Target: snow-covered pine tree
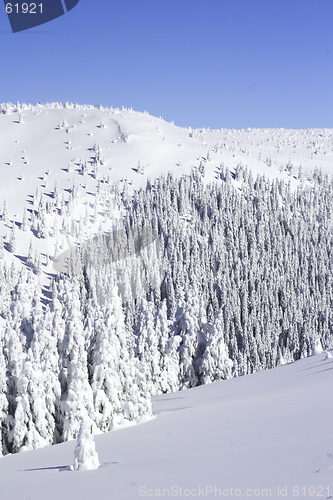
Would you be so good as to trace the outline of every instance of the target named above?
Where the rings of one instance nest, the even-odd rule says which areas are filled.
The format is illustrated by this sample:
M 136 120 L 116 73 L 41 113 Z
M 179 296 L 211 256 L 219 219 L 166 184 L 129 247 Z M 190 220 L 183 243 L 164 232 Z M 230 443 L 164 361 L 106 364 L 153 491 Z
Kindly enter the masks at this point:
M 9 244 L 9 251 L 14 254 L 16 252 L 17 246 L 16 227 L 16 225 L 14 221 L 10 237 Z
M 47 214 L 46 215 L 46 210 L 44 204 L 40 204 L 40 209 L 38 213 L 37 232 L 37 237 L 43 239 L 47 238 L 49 230 L 48 229 L 46 218 Z
M 179 348 L 179 360 L 180 364 L 179 377 L 179 384 L 181 389 L 197 386 L 199 381 L 198 376 L 198 365 L 200 365 L 202 351 L 199 346 L 203 345 L 204 337 L 199 325 L 200 305 L 196 287 L 187 291 L 185 300 L 180 296 L 179 303 L 173 327 L 174 334 L 183 338 Z
M 179 388 L 179 346 L 182 340 L 182 338 L 178 335 L 171 336 L 171 322 L 167 317 L 167 304 L 165 298 L 161 303 L 155 318 L 155 330 L 158 341 L 158 347 L 160 354 L 160 376 L 156 388 L 156 393 L 176 392 Z
M 35 341 L 39 342 L 40 354 L 40 364 L 42 372 L 45 395 L 45 420 L 47 423 L 46 432 L 44 436 L 48 443 L 51 444 L 60 442 L 61 438 L 58 434 L 59 414 L 59 405 L 61 394 L 61 388 L 59 380 L 59 356 L 57 348 L 57 338 L 53 329 L 53 315 L 48 305 L 45 312 L 38 325 L 35 325 Z
M 200 381 L 203 384 L 209 383 L 218 380 L 223 380 L 231 377 L 233 364 L 228 355 L 224 340 L 224 329 L 225 331 L 223 312 L 221 309 L 216 316 L 213 323 L 208 340 L 206 348 L 202 356 L 202 360 L 199 367 Z
M 64 441 L 70 440 L 76 438 L 78 434 L 81 420 L 86 416 L 93 417 L 93 394 L 88 380 L 87 357 L 87 353 L 85 349 L 84 332 L 80 307 L 80 288 L 79 283 L 74 280 L 72 282 L 66 281 L 66 292 L 65 307 L 68 311 L 68 316 L 66 320 L 65 333 L 62 343 L 60 365 L 61 400 L 60 405 L 60 424 L 59 433 Z
M 314 342 L 314 346 L 313 348 L 312 355 L 322 354 L 323 350 L 321 343 L 320 338 L 316 338 Z
M 7 398 L 6 373 L 6 369 L 5 358 L 3 352 L 3 333 L 0 327 L 0 456 L 4 455 L 7 453 L 5 436 L 7 428 L 8 403 Z
M 41 256 L 39 252 L 35 249 L 34 261 L 33 268 L 34 271 L 37 275 L 38 276 L 40 275 L 42 271 L 41 266 Z
M 10 298 L 9 285 L 6 280 L 7 269 L 5 263 L 1 261 L 1 236 L 0 238 L 0 317 L 5 317 L 8 312 L 10 302 Z
M 25 356 L 19 336 L 16 330 L 12 327 L 11 323 L 8 319 L 3 338 L 3 350 L 6 368 L 6 389 L 8 405 L 8 410 L 6 423 L 3 435 L 3 447 L 8 453 L 12 453 L 18 451 L 15 446 L 15 416 L 17 407 L 18 385 L 18 380 L 21 374 Z
M 134 346 L 130 339 L 125 327 L 124 316 L 120 298 L 115 287 L 113 286 L 104 307 L 104 328 L 97 333 L 96 342 L 93 349 L 93 361 L 94 365 L 92 383 L 94 394 L 95 408 L 98 412 L 96 416 L 98 426 L 104 430 L 109 429 L 123 419 L 136 420 L 142 415 L 151 413 L 151 402 L 145 378 L 141 368 L 139 360 L 134 358 Z
M 16 399 L 17 405 L 15 410 L 13 430 L 13 451 L 29 450 L 46 446 L 53 443 L 53 435 L 49 436 L 48 422 L 46 419 L 46 414 L 45 393 L 43 375 L 40 362 L 40 355 L 38 343 L 33 341 L 31 346 L 28 350 L 25 360 L 23 361 L 22 370 L 17 379 L 17 394 Z
M 57 351 L 61 357 L 61 352 L 62 344 L 65 333 L 65 321 L 68 315 L 68 311 L 65 310 L 64 303 L 64 293 L 65 295 L 63 279 L 59 279 L 58 282 L 54 281 L 53 283 L 52 296 L 51 310 L 52 314 L 52 334 L 56 340 L 57 346 Z
M 35 284 L 31 273 L 24 268 L 20 272 L 17 279 L 17 283 L 11 295 L 10 316 L 10 322 L 12 326 L 16 331 L 22 344 L 23 348 L 27 350 L 30 346 L 33 332 L 31 320 L 31 314 L 33 298 L 35 293 Z
M 2 220 L 6 226 L 9 222 L 9 215 L 7 199 L 6 197 L 4 200 L 2 216 Z
M 32 239 L 31 238 L 30 242 L 27 259 L 27 266 L 28 266 L 32 269 L 33 269 L 34 263 L 34 255 Z
M 20 228 L 24 231 L 28 231 L 29 229 L 29 225 L 28 212 L 26 206 L 24 209 L 22 223 Z
M 177 301 L 175 295 L 174 289 L 174 285 L 172 280 L 171 273 L 170 269 L 167 269 L 164 279 L 162 287 L 162 299 L 166 298 L 167 302 L 168 316 L 169 319 L 173 319 L 175 315 L 177 308 Z
M 98 468 L 100 464 L 99 463 L 98 455 L 95 449 L 95 445 L 92 433 L 92 424 L 91 420 L 87 417 L 82 419 L 77 439 L 77 445 L 74 452 L 74 461 L 73 470 L 93 470 Z
M 0 235 L 0 262 L 2 262 L 4 258 L 4 252 L 3 237 L 4 236 Z
M 170 331 L 171 323 L 167 317 L 167 307 L 166 298 L 162 301 L 161 301 L 157 310 L 155 316 L 154 328 L 158 342 L 158 349 L 160 353 L 160 369 L 163 370 L 163 359 L 166 345 L 170 337 Z
M 146 376 L 146 382 L 149 392 L 155 393 L 158 388 L 161 373 L 160 366 L 160 353 L 158 347 L 158 340 L 154 326 L 154 316 L 153 303 L 149 302 L 145 299 L 142 299 L 137 325 L 134 333 L 136 341 L 136 356 L 142 363 Z
M 116 297 L 116 291 L 112 290 L 103 316 L 101 311 L 100 316 L 95 325 L 95 335 L 94 343 L 92 347 L 91 364 L 91 370 L 92 374 L 91 381 L 95 409 L 94 420 L 98 428 L 104 432 L 112 428 L 114 417 L 118 415 L 122 410 L 123 388 L 118 370 L 120 361 L 120 346 L 119 339 L 116 333 L 116 329 L 120 329 L 122 325 L 116 323 L 122 313 L 119 309 L 119 303 Z

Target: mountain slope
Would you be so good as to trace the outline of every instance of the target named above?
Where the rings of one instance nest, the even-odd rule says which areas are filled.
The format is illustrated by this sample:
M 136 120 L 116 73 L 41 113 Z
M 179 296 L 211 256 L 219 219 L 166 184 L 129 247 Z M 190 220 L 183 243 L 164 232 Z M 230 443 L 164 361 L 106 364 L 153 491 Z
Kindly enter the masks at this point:
M 33 106 L 19 104 L 0 104 L 0 214 L 6 198 L 8 210 L 9 224 L 0 219 L 0 233 L 5 243 L 10 241 L 10 232 L 14 221 L 17 228 L 21 227 L 25 206 L 30 217 L 42 193 L 45 200 L 53 200 L 56 182 L 60 199 L 69 200 L 74 184 L 76 191 L 76 206 L 72 216 L 73 221 L 78 222 L 92 202 L 100 181 L 127 183 L 131 191 L 145 186 L 148 177 L 152 180 L 162 173 L 172 172 L 176 175 L 190 174 L 193 167 L 203 173 L 205 183 L 219 179 L 221 164 L 232 173 L 235 186 L 241 188 L 234 173 L 238 165 L 249 168 L 254 179 L 259 174 L 271 178 L 283 179 L 295 189 L 301 182 L 307 182 L 303 175 L 311 172 L 316 168 L 325 173 L 333 174 L 333 131 L 329 129 L 290 130 L 276 129 L 219 130 L 182 128 L 148 114 L 125 109 L 112 109 L 90 106 L 51 104 Z M 20 267 L 28 254 L 30 240 L 44 261 L 48 254 L 52 259 L 44 262 L 42 282 L 45 286 L 50 282 L 44 273 L 55 274 L 52 260 L 56 244 L 55 238 L 38 239 L 30 232 L 19 231 L 15 256 L 5 251 L 5 261 Z M 97 168 L 93 167 L 97 157 L 94 148 L 98 150 L 102 158 Z M 90 232 L 95 235 L 99 228 L 98 224 L 90 227 Z M 59 244 L 64 251 L 67 247 L 65 240 Z M 81 175 L 84 165 L 88 173 Z M 50 218 L 49 224 L 54 225 L 54 219 Z M 117 219 L 121 215 L 114 213 L 113 217 Z
M 232 170 L 239 162 L 251 168 L 254 177 L 259 173 L 272 177 L 281 176 L 290 179 L 285 168 L 289 161 L 294 167 L 294 174 L 298 174 L 299 165 L 309 172 L 316 167 L 332 173 L 333 130 L 294 130 L 274 129 L 220 130 L 212 131 L 208 129 L 196 130 L 181 128 L 147 114 L 123 109 L 97 109 L 87 106 L 59 107 L 55 105 L 17 106 L 1 105 L 6 114 L 0 114 L 0 173 L 1 177 L 0 200 L 7 196 L 11 214 L 21 214 L 28 195 L 32 195 L 38 184 L 45 192 L 52 190 L 56 179 L 61 190 L 71 186 L 73 178 L 79 179 L 83 185 L 86 179 L 79 177 L 76 164 L 79 159 L 90 162 L 93 155 L 92 149 L 95 143 L 100 146 L 105 162 L 99 170 L 99 179 L 109 175 L 112 180 L 126 178 L 133 183 L 133 188 L 144 186 L 147 176 L 153 178 L 162 172 L 171 171 L 181 174 L 190 172 L 192 166 L 199 166 L 200 161 L 207 164 L 206 173 L 208 181 L 216 177 L 215 171 L 222 161 Z M 138 162 L 146 167 L 144 177 L 136 173 Z M 97 183 L 88 177 L 87 190 Z M 68 162 L 72 162 L 72 172 L 66 172 Z M 46 176 L 47 188 L 42 188 L 45 184 L 44 174 L 50 169 L 50 173 Z M 23 172 L 25 181 L 20 181 Z M 81 197 L 86 193 L 81 190 Z M 207 152 L 210 156 L 207 162 Z
M 225 217 L 227 231 L 239 231 L 237 199 L 241 199 L 244 207 L 248 203 L 243 166 L 248 166 L 253 179 L 258 174 L 282 180 L 281 192 L 289 182 L 292 189 L 313 183 L 313 190 L 298 191 L 308 201 L 314 195 L 316 211 L 320 205 L 313 176 L 303 172 L 316 167 L 326 173 L 332 172 L 332 130 L 289 131 L 285 130 L 225 130 L 217 131 L 182 129 L 146 114 L 127 110 L 113 110 L 71 106 L 4 106 L 0 119 L 0 203 L 6 199 L 0 222 L 0 236 L 4 236 L 5 247 L 1 260 L 33 268 L 32 279 L 43 284 L 43 306 L 53 293 L 47 286 L 55 272 L 53 257 L 71 243 L 68 234 L 80 244 L 88 236 L 110 230 L 134 204 L 127 193 L 146 185 L 146 181 L 171 171 L 177 176 L 197 171 L 201 184 L 216 180 L 229 188 L 219 193 L 229 206 L 220 218 Z M 322 355 L 262 374 L 256 374 L 188 391 L 154 398 L 156 419 L 144 425 L 95 437 L 102 467 L 93 475 L 79 476 L 68 472 L 72 461 L 74 442 L 1 459 L 2 477 L 7 477 L 0 492 L 5 498 L 12 497 L 10 484 L 19 484 L 17 494 L 40 498 L 78 497 L 87 498 L 95 497 L 96 482 L 100 486 L 100 498 L 106 498 L 112 491 L 115 498 L 138 498 L 166 488 L 165 496 L 181 496 L 179 488 L 193 488 L 193 496 L 204 496 L 201 487 L 238 488 L 242 496 L 247 488 L 272 487 L 272 497 L 281 496 L 276 487 L 287 487 L 327 486 L 320 480 L 331 472 L 332 444 L 327 445 L 331 407 L 331 360 L 324 361 Z M 319 324 L 309 322 L 305 334 L 312 342 L 318 333 L 330 336 L 330 281 L 320 279 L 330 271 L 331 226 L 329 189 L 319 198 L 328 213 L 315 212 L 315 224 L 311 226 L 312 204 L 305 211 L 308 235 L 314 233 L 311 243 L 321 265 L 318 276 L 319 287 L 313 287 L 314 267 L 310 265 L 310 293 L 316 292 L 316 301 L 292 302 L 292 311 L 303 314 L 302 321 L 308 316 L 320 319 Z M 292 213 L 282 211 L 277 226 L 281 225 L 282 232 L 272 224 L 269 238 L 288 272 L 281 276 L 282 289 L 287 276 L 294 276 L 296 267 L 291 268 L 289 222 L 302 211 L 294 199 Z M 191 175 L 169 189 L 174 192 L 181 186 L 177 208 L 169 192 L 160 207 L 160 219 L 166 220 L 180 209 L 178 231 L 185 236 L 183 253 L 189 255 L 186 239 L 187 229 L 191 229 L 191 203 L 185 204 L 186 183 L 191 181 Z M 186 339 L 195 338 L 197 332 L 186 327 L 190 312 L 185 310 L 177 331 Z M 254 214 L 259 215 L 257 229 L 263 229 L 267 210 L 253 197 Z M 304 262 L 292 292 L 295 297 L 304 292 Z M 5 305 L 20 301 L 5 284 L 3 315 L 7 314 Z M 205 252 L 193 257 L 194 275 L 200 274 L 199 263 L 210 262 Z M 147 306 L 140 311 L 143 331 L 153 324 Z M 266 338 L 279 334 L 281 323 L 269 334 L 267 315 L 260 318 Z M 244 256 L 249 249 L 241 230 L 239 241 L 235 238 L 235 248 Z M 228 290 L 228 299 L 237 309 L 237 286 L 228 288 L 221 283 L 220 289 Z M 286 202 L 276 190 L 273 207 L 275 217 Z M 275 298 L 286 309 L 290 304 L 277 285 Z M 288 337 L 294 332 L 285 313 L 282 334 Z M 197 239 L 198 248 L 208 244 L 206 225 Z M 30 218 L 27 231 L 22 230 L 25 204 Z M 27 262 L 30 240 L 36 255 L 33 264 Z M 201 203 L 197 203 L 200 217 L 207 221 L 215 210 L 211 205 L 208 219 L 204 209 L 200 214 Z M 258 186 L 258 196 L 266 197 L 262 178 Z M 310 342 L 297 356 L 302 357 L 312 351 Z M 235 270 L 235 283 L 239 283 L 236 266 L 230 266 L 229 278 Z M 217 243 L 223 231 L 223 224 L 211 241 Z M 137 195 L 137 207 L 149 205 L 147 195 L 143 203 Z M 321 245 L 316 245 L 316 229 L 321 229 Z M 200 306 L 194 292 L 192 313 Z M 206 192 L 213 194 L 203 205 L 218 198 L 206 187 Z M 277 242 L 278 234 L 283 234 L 288 244 L 282 248 L 283 236 Z M 303 254 L 294 248 L 293 258 L 301 258 Z M 64 316 L 68 314 L 70 300 L 66 298 Z M 234 261 L 246 260 L 231 251 Z M 175 253 L 170 263 L 182 263 Z M 246 228 L 251 226 L 249 214 L 246 218 Z M 126 200 L 117 206 L 117 196 Z M 0 331 L 6 324 L 0 316 Z M 220 304 L 214 304 L 213 314 L 213 318 Z M 176 248 L 170 238 L 168 249 Z M 41 488 L 35 491 L 33 485 L 37 481 Z M 59 481 L 58 470 L 66 473 Z M 323 346 L 331 346 L 327 337 Z M 320 185 L 324 178 L 317 173 Z M 228 323 L 233 324 L 233 317 L 229 315 Z M 253 348 L 252 330 L 248 327 Z M 236 336 L 229 341 L 234 347 Z M 313 493 L 304 490 L 304 497 Z M 169 295 L 170 287 L 162 292 Z M 326 287 L 326 300 L 322 291 Z

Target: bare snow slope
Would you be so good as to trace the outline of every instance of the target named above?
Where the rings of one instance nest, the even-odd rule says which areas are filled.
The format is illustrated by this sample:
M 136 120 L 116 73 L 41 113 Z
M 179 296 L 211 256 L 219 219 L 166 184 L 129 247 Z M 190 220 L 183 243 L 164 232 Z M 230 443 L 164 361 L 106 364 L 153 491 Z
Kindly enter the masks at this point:
M 333 129 L 290 130 L 274 129 L 219 130 L 182 128 L 148 114 L 125 109 L 112 109 L 72 105 L 65 107 L 53 104 L 31 106 L 19 105 L 1 105 L 0 122 L 0 215 L 6 197 L 10 222 L 6 225 L 0 219 L 0 234 L 8 244 L 13 225 L 20 228 L 25 205 L 30 216 L 33 209 L 37 210 L 39 197 L 32 198 L 37 190 L 44 195 L 44 200 L 52 200 L 56 181 L 58 186 L 60 198 L 67 202 L 75 181 L 78 198 L 74 213 L 66 220 L 69 224 L 78 222 L 94 200 L 99 179 L 120 182 L 127 180 L 130 190 L 144 187 L 148 177 L 152 180 L 163 173 L 172 172 L 176 175 L 190 174 L 192 168 L 205 168 L 205 182 L 219 180 L 219 169 L 222 164 L 233 172 L 238 165 L 248 166 L 254 178 L 258 173 L 270 178 L 277 177 L 291 183 L 292 189 L 299 185 L 299 167 L 305 174 L 316 168 L 333 175 Z M 49 276 L 54 273 L 53 260 L 56 238 L 39 239 L 31 232 L 18 231 L 15 255 L 5 252 L 6 263 L 21 266 L 27 257 L 30 241 L 42 256 L 44 276 L 41 281 L 47 286 Z M 95 154 L 93 150 L 95 145 L 99 146 L 104 162 L 99 167 L 97 177 L 90 174 L 81 175 L 80 166 L 86 162 L 90 172 Z M 88 230 L 95 234 L 104 222 L 103 214 L 99 221 Z M 55 223 L 54 215 L 49 215 L 47 222 L 51 229 Z M 101 230 L 109 231 L 108 220 Z M 66 250 L 64 241 L 60 241 L 61 249 Z M 144 168 L 144 173 L 140 173 L 139 164 Z M 242 188 L 234 179 L 235 186 Z M 62 225 L 63 217 L 57 221 Z
M 143 424 L 95 436 L 96 447 L 101 465 L 99 469 L 91 471 L 70 471 L 69 466 L 73 463 L 75 442 L 69 442 L 47 448 L 6 456 L 0 459 L 0 500 L 7 500 L 100 500 L 110 499 L 123 500 L 153 497 L 219 497 L 234 496 L 305 498 L 317 497 L 326 498 L 333 494 L 333 440 L 332 425 L 333 403 L 333 361 L 320 354 L 275 369 L 188 390 L 154 397 L 154 410 L 156 418 Z
M 22 216 L 24 204 L 31 202 L 31 196 L 39 185 L 41 191 L 48 193 L 52 192 L 56 179 L 60 189 L 70 189 L 74 178 L 79 185 L 87 185 L 78 192 L 83 200 L 90 189 L 96 190 L 96 179 L 79 175 L 77 164 L 79 160 L 90 162 L 93 155 L 92 149 L 95 143 L 100 146 L 105 163 L 99 170 L 99 179 L 109 176 L 111 180 L 120 180 L 124 178 L 133 183 L 132 188 L 144 186 L 148 176 L 152 179 L 164 172 L 172 171 L 177 174 L 190 173 L 192 166 L 199 166 L 200 162 L 206 164 L 206 181 L 213 181 L 217 176 L 217 168 L 223 163 L 232 170 L 238 164 L 246 165 L 252 170 L 254 178 L 258 172 L 272 178 L 278 176 L 294 182 L 294 177 L 285 171 L 287 163 L 293 165 L 293 174 L 297 176 L 300 164 L 304 172 L 319 167 L 325 172 L 333 173 L 333 129 L 292 130 L 276 129 L 218 130 L 181 128 L 145 113 L 115 109 L 86 109 L 82 107 L 64 108 L 53 108 L 41 105 L 33 106 L 28 105 L 0 115 L 0 205 L 2 209 L 3 198 L 7 197 L 10 216 Z M 145 167 L 145 175 L 137 173 L 138 162 Z M 72 172 L 66 172 L 69 162 Z

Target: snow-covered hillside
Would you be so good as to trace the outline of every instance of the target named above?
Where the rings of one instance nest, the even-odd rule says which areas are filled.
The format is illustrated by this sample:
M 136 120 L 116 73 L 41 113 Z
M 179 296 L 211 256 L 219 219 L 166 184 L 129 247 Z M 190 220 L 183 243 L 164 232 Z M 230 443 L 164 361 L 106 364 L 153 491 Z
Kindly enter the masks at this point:
M 329 129 L 292 130 L 276 129 L 217 130 L 182 128 L 145 113 L 124 109 L 112 109 L 90 106 L 50 104 L 34 106 L 19 104 L 1 104 L 0 126 L 0 210 L 6 198 L 9 221 L 15 221 L 17 229 L 21 226 L 25 208 L 30 212 L 43 192 L 46 200 L 52 198 L 56 183 L 60 200 L 68 201 L 74 183 L 78 198 L 72 215 L 74 220 L 79 221 L 90 207 L 92 197 L 96 192 L 99 181 L 127 183 L 130 191 L 144 187 L 148 177 L 152 180 L 162 173 L 172 172 L 177 176 L 190 173 L 193 168 L 203 172 L 205 184 L 218 179 L 221 165 L 233 173 L 238 165 L 249 168 L 254 178 L 258 173 L 271 179 L 280 178 L 295 188 L 303 177 L 306 183 L 306 175 L 316 169 L 333 174 L 333 131 Z M 56 243 L 55 238 L 38 239 L 30 234 L 20 233 L 15 254 L 28 257 L 30 240 L 41 255 L 53 257 Z M 98 222 L 85 231 L 96 234 L 99 229 L 109 230 L 108 224 L 103 224 L 106 218 L 100 217 Z M 9 242 L 10 232 L 4 221 L 0 219 L 0 235 Z M 53 261 L 44 261 L 43 272 L 54 274 Z M 6 261 L 19 265 L 23 261 L 6 254 Z M 68 242 L 64 238 L 62 250 L 68 248 Z M 101 157 L 96 163 L 96 149 Z M 49 225 L 54 225 L 54 219 L 49 217 Z M 114 212 L 113 218 L 120 217 Z
M 109 499 L 126 500 L 144 498 L 193 497 L 218 498 L 230 497 L 285 498 L 333 498 L 333 444 L 332 423 L 333 401 L 333 362 L 322 354 L 271 370 L 195 388 L 177 393 L 157 396 L 153 400 L 155 419 L 140 425 L 95 436 L 96 449 L 101 464 L 99 469 L 88 471 L 69 471 L 74 459 L 75 441 L 46 448 L 0 458 L 0 498 L 15 500 L 73 500 Z
M 332 361 L 320 351 L 333 348 L 333 130 L 320 130 L 191 130 L 133 110 L 57 104 L 31 106 L 2 104 L 0 112 L 0 454 L 0 498 L 114 498 L 119 499 L 158 496 L 247 496 L 264 496 L 263 489 L 271 489 L 271 498 L 330 496 L 333 449 L 329 427 L 332 407 Z M 77 435 L 90 443 L 89 424 L 96 434 L 143 421 L 147 423 L 95 437 L 101 467 L 95 471 L 70 471 Z M 153 407 L 156 418 L 152 418 L 151 394 L 156 394 Z M 16 453 L 55 444 L 47 449 Z M 9 485 L 18 484 L 14 497 Z
M 333 131 L 329 129 L 290 130 L 276 129 L 219 130 L 180 128 L 159 118 L 152 117 L 148 114 L 125 109 L 97 109 L 92 106 L 59 106 L 53 105 L 19 106 L 1 105 L 5 114 L 0 114 L 0 201 L 7 197 L 11 216 L 22 216 L 24 203 L 29 202 L 38 185 L 43 192 L 52 191 L 56 180 L 60 189 L 70 189 L 75 178 L 80 188 L 79 198 L 84 199 L 88 191 L 96 188 L 96 179 L 79 176 L 79 163 L 92 162 L 94 144 L 100 146 L 104 162 L 99 168 L 97 179 L 109 178 L 115 180 L 128 179 L 134 189 L 144 186 L 147 177 L 153 179 L 161 173 L 171 171 L 177 174 L 190 173 L 192 166 L 206 165 L 206 181 L 215 179 L 217 169 L 222 162 L 232 171 L 239 163 L 250 168 L 254 177 L 259 173 L 272 178 L 278 176 L 288 181 L 298 177 L 299 167 L 309 172 L 317 168 L 332 174 Z M 144 176 L 137 173 L 139 161 L 144 170 Z

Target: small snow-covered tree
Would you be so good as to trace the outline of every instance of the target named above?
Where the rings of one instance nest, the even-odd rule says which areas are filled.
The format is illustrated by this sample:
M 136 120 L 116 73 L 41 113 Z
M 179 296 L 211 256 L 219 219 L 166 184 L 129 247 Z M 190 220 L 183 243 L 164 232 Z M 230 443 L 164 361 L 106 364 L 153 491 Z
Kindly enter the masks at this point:
M 27 209 L 25 206 L 23 214 L 23 218 L 22 223 L 20 228 L 24 231 L 28 231 L 29 230 L 29 226 L 28 213 Z
M 324 351 L 323 350 L 320 338 L 316 338 L 315 341 L 312 353 L 314 355 L 320 354 Z
M 60 192 L 59 189 L 57 180 L 56 179 L 53 194 L 53 196 L 55 207 L 58 207 L 59 201 Z
M 3 237 L 4 236 L 0 235 L 0 261 L 2 261 L 4 257 L 4 252 Z
M 277 365 L 276 365 L 277 367 L 285 365 L 286 363 L 283 356 L 281 351 L 279 351 L 278 362 L 277 360 Z
M 87 417 L 82 419 L 77 439 L 77 445 L 74 452 L 74 461 L 73 470 L 93 470 L 98 468 L 100 464 L 99 462 L 98 455 L 95 449 L 95 444 L 91 430 L 92 425 L 91 420 Z
M 41 273 L 41 256 L 37 249 L 35 250 L 34 261 L 33 268 L 35 273 L 38 275 L 42 274 Z
M 31 238 L 30 242 L 27 259 L 27 262 L 26 262 L 29 267 L 32 268 L 34 267 L 34 255 L 32 239 Z
M 161 370 L 160 385 L 161 392 L 165 393 L 170 392 L 177 392 L 180 388 L 180 374 L 180 364 L 179 347 L 182 341 L 182 337 L 178 335 L 175 335 L 170 337 L 166 343 L 164 350 L 163 361 L 163 365 Z
M 143 175 L 145 174 L 145 166 L 139 161 L 138 160 L 137 173 Z
M 16 230 L 16 226 L 14 222 L 10 237 L 9 244 L 9 250 L 11 253 L 15 253 L 16 251 L 17 245 Z
M 48 229 L 46 218 L 46 211 L 44 207 L 44 205 L 42 209 L 38 214 L 37 233 L 37 237 L 43 239 L 47 238 L 49 230 Z
M 94 209 L 94 223 L 96 223 L 98 222 L 98 218 L 99 212 L 98 213 L 99 205 L 99 196 L 96 192 L 95 198 Z
M 0 315 L 4 318 L 8 317 L 10 314 L 11 289 L 10 283 L 9 283 L 7 278 L 8 272 L 7 268 L 4 262 L 1 262 L 1 236 L 0 238 Z

